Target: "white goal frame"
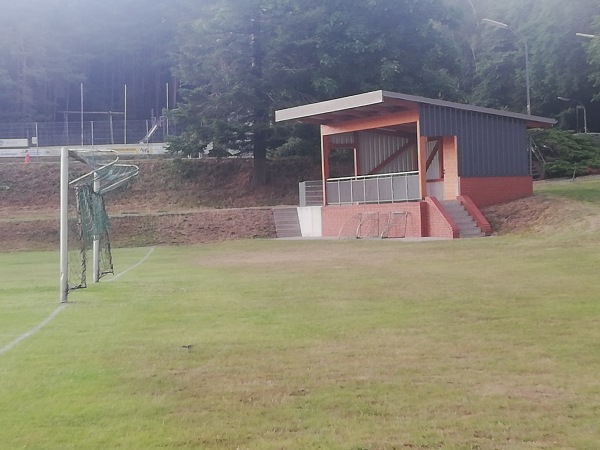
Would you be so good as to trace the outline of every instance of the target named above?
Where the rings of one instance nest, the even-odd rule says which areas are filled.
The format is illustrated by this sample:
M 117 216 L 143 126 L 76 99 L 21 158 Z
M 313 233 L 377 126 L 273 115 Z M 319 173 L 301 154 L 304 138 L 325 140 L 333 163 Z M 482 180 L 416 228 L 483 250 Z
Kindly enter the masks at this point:
M 100 153 L 113 154 L 114 158 L 106 164 L 94 168 L 89 172 L 69 182 L 69 148 L 63 147 L 60 154 L 60 267 L 60 276 L 59 280 L 60 290 L 60 303 L 67 303 L 69 289 L 68 274 L 69 264 L 68 260 L 69 218 L 69 190 L 70 186 L 83 180 L 88 179 L 93 182 L 93 192 L 107 192 L 120 186 L 139 173 L 139 168 L 131 164 L 116 164 L 118 160 L 118 153 L 114 150 L 82 149 L 72 149 L 82 153 Z M 92 246 L 92 282 L 97 283 L 100 278 L 100 241 L 95 237 Z M 125 168 L 128 172 L 117 178 L 111 179 L 109 184 L 102 187 L 97 173 L 110 166 L 121 169 Z
M 60 163 L 60 245 L 60 303 L 66 303 L 68 295 L 68 209 L 69 171 L 68 148 L 61 148 Z

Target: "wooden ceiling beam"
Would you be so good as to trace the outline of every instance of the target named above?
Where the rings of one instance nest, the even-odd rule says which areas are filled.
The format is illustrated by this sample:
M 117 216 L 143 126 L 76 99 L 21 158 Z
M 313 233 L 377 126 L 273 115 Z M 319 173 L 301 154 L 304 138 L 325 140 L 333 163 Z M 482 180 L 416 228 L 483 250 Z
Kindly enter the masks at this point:
M 369 172 L 369 175 L 373 175 L 378 173 L 382 168 L 386 166 L 403 153 L 407 150 L 412 147 L 412 148 L 416 147 L 416 140 L 411 140 L 398 149 L 394 152 L 387 158 L 377 166 Z
M 342 122 L 337 122 L 321 126 L 321 132 L 322 136 L 349 132 L 361 131 L 372 129 L 393 127 L 410 123 L 416 123 L 419 118 L 418 110 L 409 111 L 393 113 L 380 116 L 370 117 L 359 119 L 350 120 Z

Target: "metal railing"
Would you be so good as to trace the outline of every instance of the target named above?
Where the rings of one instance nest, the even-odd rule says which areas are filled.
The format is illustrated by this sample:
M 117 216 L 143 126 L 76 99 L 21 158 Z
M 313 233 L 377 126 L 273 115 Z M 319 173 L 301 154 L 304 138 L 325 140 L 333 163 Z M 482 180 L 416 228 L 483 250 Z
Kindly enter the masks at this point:
M 299 183 L 299 206 L 303 207 L 310 206 L 323 206 L 323 185 L 321 179 L 316 181 L 304 181 Z
M 326 184 L 327 196 L 327 203 L 331 205 L 379 203 L 388 203 L 412 201 L 420 199 L 419 182 L 419 171 L 411 171 L 398 173 L 338 178 L 328 179 Z

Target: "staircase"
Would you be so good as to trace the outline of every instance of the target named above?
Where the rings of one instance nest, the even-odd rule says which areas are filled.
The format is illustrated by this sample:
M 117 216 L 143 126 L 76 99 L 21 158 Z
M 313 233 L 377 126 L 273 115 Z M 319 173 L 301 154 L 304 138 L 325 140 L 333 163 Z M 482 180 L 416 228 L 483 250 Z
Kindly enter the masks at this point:
M 277 207 L 273 208 L 273 212 L 276 230 L 276 234 L 278 238 L 302 237 L 297 209 L 296 207 Z
M 445 201 L 442 201 L 441 204 L 454 220 L 458 227 L 459 237 L 461 238 L 484 237 L 485 233 L 479 228 L 473 218 L 458 200 L 449 200 Z

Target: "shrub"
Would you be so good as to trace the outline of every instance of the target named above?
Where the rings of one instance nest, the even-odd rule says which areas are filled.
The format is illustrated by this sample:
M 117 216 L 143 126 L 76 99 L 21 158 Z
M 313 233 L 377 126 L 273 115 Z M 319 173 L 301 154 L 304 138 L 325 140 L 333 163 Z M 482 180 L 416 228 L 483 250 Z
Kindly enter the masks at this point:
M 545 173 L 548 178 L 585 175 L 600 172 L 600 137 L 595 134 L 577 134 L 570 131 L 552 129 L 550 130 L 535 130 L 531 132 L 531 136 L 539 149 L 546 162 L 545 167 Z

